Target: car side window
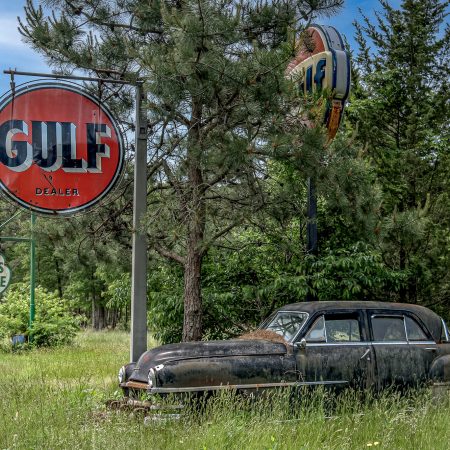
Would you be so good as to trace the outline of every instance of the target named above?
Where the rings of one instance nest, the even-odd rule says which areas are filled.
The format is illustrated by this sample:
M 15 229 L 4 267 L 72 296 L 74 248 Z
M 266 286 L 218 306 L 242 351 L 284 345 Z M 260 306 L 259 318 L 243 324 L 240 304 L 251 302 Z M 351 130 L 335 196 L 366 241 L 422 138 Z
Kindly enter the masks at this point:
M 313 325 L 307 334 L 305 338 L 307 342 L 335 343 L 344 342 L 357 342 L 361 341 L 360 328 L 358 319 L 354 317 L 324 316 L 322 315 Z
M 406 329 L 407 333 L 407 337 L 409 341 L 426 341 L 429 339 L 428 338 L 418 323 L 413 319 L 407 316 L 405 318 Z
M 374 340 L 376 341 L 393 342 L 399 342 L 407 341 L 403 316 L 393 317 L 385 317 L 373 316 L 371 320 Z
M 357 342 L 361 341 L 361 339 L 358 319 L 354 318 L 326 318 L 325 321 L 326 332 L 327 342 Z

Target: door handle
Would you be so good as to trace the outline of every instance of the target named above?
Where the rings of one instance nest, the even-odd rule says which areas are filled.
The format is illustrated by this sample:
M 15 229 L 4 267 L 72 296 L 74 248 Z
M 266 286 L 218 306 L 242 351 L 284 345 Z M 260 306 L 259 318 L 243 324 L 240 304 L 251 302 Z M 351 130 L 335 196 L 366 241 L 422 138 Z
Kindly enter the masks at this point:
M 369 357 L 366 359 L 370 360 L 370 356 L 368 356 L 370 354 L 371 350 L 369 347 L 361 357 L 360 360 L 364 359 L 367 356 Z
M 425 350 L 430 351 L 437 351 L 437 348 L 433 347 L 426 347 Z

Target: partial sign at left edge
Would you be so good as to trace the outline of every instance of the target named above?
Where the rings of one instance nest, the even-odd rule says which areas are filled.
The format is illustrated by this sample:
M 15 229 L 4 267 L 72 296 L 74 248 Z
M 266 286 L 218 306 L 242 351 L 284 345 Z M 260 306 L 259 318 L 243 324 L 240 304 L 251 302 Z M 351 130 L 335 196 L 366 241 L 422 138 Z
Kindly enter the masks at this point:
M 8 288 L 11 278 L 11 271 L 9 267 L 6 264 L 4 256 L 0 252 L 0 294 L 1 294 Z

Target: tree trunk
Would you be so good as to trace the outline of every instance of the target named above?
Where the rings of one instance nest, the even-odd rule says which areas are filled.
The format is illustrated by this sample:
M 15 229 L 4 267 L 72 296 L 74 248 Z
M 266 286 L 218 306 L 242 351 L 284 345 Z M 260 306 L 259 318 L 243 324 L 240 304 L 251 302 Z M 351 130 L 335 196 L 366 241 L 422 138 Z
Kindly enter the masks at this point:
M 94 284 L 93 284 L 91 293 L 92 299 L 92 327 L 94 331 L 99 331 L 105 327 L 105 307 L 101 304 L 99 299 L 98 299 Z M 94 275 L 92 275 L 92 280 L 94 280 Z
M 59 298 L 62 298 L 63 296 L 62 283 L 60 266 L 58 258 L 54 258 L 55 264 L 56 273 L 57 277 L 57 285 Z
M 194 341 L 201 340 L 202 334 L 202 309 L 201 286 L 201 257 L 194 248 L 189 248 L 186 260 L 184 279 L 184 313 L 183 336 L 183 341 Z
M 106 324 L 105 323 L 105 309 L 103 305 L 97 305 L 98 317 L 98 328 L 96 329 L 100 330 L 104 329 Z
M 91 305 L 91 311 L 92 311 L 91 315 L 92 327 L 93 330 L 98 330 L 97 307 L 96 309 L 96 299 L 95 282 L 94 284 L 95 276 L 94 272 L 91 268 L 91 296 L 92 300 Z
M 201 287 L 202 245 L 205 228 L 205 199 L 202 191 L 203 179 L 201 167 L 200 128 L 201 116 L 201 105 L 194 103 L 192 113 L 192 126 L 189 133 L 189 139 L 187 159 L 188 171 L 188 195 L 185 202 L 185 208 L 187 224 L 187 248 L 184 269 L 184 310 L 183 341 L 192 341 L 201 340 L 202 334 L 202 306 Z
M 94 293 L 92 296 L 91 309 L 91 319 L 92 329 L 94 330 L 98 329 L 96 327 L 98 322 L 96 318 L 96 301 Z

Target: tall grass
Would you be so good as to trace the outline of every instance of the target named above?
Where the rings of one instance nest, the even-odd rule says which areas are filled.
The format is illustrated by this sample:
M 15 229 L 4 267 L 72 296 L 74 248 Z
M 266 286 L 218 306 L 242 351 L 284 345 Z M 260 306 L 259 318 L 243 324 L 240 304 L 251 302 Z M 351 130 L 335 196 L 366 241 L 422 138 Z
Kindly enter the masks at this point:
M 128 336 L 123 333 L 83 333 L 78 336 L 76 346 L 49 350 L 36 350 L 19 354 L 0 354 L 0 449 L 261 449 L 361 449 L 374 448 L 397 449 L 450 449 L 450 401 L 448 397 L 437 401 L 432 399 L 427 390 L 402 397 L 390 391 L 379 398 L 360 398 L 352 391 L 335 400 L 325 392 L 297 397 L 281 392 L 270 398 L 257 399 L 237 397 L 230 392 L 224 392 L 210 400 L 202 407 L 189 408 L 181 420 L 144 423 L 144 418 L 127 413 L 106 410 L 104 400 L 118 395 L 116 374 L 120 366 L 128 360 Z

